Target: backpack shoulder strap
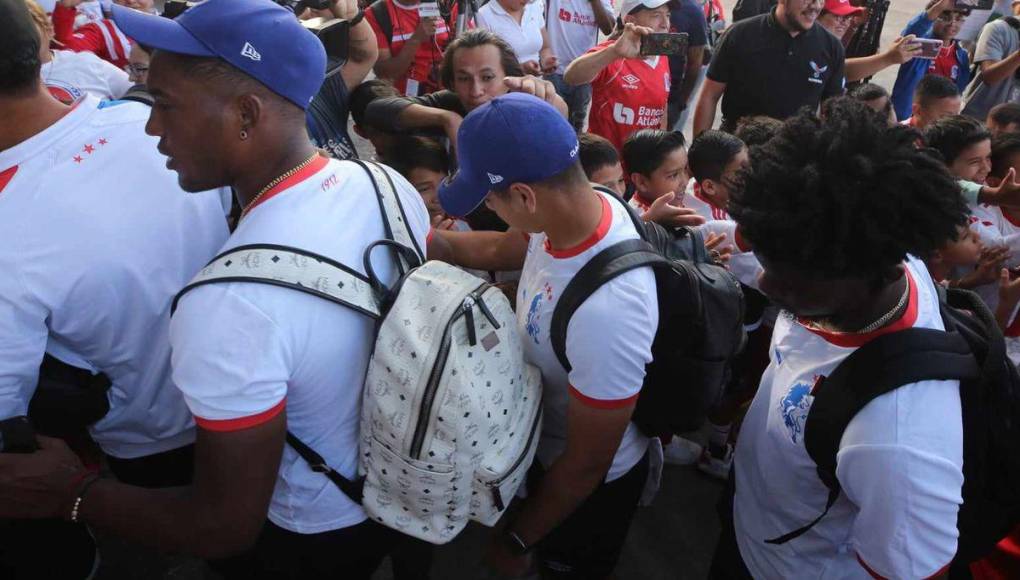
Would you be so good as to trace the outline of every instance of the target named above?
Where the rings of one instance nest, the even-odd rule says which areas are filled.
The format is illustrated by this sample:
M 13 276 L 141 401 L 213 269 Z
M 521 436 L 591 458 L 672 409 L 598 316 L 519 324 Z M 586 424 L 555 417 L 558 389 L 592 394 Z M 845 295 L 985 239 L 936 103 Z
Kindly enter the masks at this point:
M 927 380 L 969 380 L 979 378 L 982 372 L 965 338 L 960 333 L 920 328 L 913 328 L 878 337 L 851 353 L 831 374 L 816 385 L 812 393 L 813 399 L 805 425 L 804 440 L 806 451 L 816 464 L 819 477 L 830 491 L 823 513 L 808 525 L 776 538 L 764 540 L 772 545 L 785 543 L 805 533 L 821 520 L 835 502 L 841 488 L 836 477 L 837 452 L 845 430 L 855 415 L 874 399 L 901 386 Z
M 392 22 L 386 4 L 386 0 L 377 0 L 371 4 L 369 8 L 372 12 L 381 30 L 384 34 L 388 46 L 392 41 L 393 31 Z
M 645 266 L 669 266 L 670 262 L 652 249 L 648 243 L 638 239 L 632 239 L 620 242 L 604 249 L 583 266 L 567 285 L 560 297 L 554 310 L 550 326 L 550 331 L 553 350 L 562 366 L 569 372 L 571 367 L 566 354 L 566 337 L 568 324 L 575 311 L 601 286 L 620 275 L 637 268 Z
M 642 240 L 647 240 L 646 225 L 638 211 L 618 194 L 614 191 L 604 186 L 596 184 L 591 184 L 596 191 L 607 195 L 611 198 L 623 205 L 634 226 Z
M 373 318 L 380 317 L 379 297 L 375 293 L 368 277 L 340 263 L 323 256 L 297 248 L 270 244 L 251 244 L 230 249 L 216 257 L 204 268 L 174 298 L 171 307 L 171 316 L 176 309 L 181 298 L 192 289 L 208 284 L 232 282 L 248 282 L 275 285 L 311 294 L 347 307 Z
M 419 263 L 424 262 L 425 254 L 412 233 L 408 224 L 407 216 L 391 177 L 379 163 L 355 159 L 347 161 L 358 165 L 367 172 L 374 186 L 382 217 L 387 238 L 413 250 L 417 256 Z M 405 264 L 411 268 L 419 264 Z

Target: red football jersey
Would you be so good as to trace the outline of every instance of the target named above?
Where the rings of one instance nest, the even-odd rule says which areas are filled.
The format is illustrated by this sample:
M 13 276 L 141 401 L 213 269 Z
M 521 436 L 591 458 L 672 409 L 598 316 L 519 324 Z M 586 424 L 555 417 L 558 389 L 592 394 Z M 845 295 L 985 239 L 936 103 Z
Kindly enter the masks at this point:
M 670 83 L 669 63 L 666 57 L 658 56 L 645 60 L 638 58 L 617 60 L 604 68 L 592 82 L 592 102 L 589 117 L 589 132 L 606 138 L 620 150 L 626 138 L 633 132 L 647 128 L 659 129 L 666 111 Z M 593 48 L 589 52 L 601 50 L 615 41 L 608 40 Z
M 436 35 L 419 45 L 413 61 L 406 74 L 394 80 L 394 87 L 403 94 L 414 96 L 427 94 L 441 89 L 439 78 L 439 69 L 442 61 L 444 49 L 451 39 L 449 27 L 443 19 L 439 19 L 436 28 Z M 408 40 L 412 37 L 420 22 L 418 6 L 405 6 L 394 0 L 386 0 L 386 5 L 392 26 L 392 37 L 387 39 L 378 23 L 372 10 L 366 9 L 365 16 L 374 30 L 379 48 L 389 50 L 392 56 L 399 54 Z M 451 20 L 455 21 L 458 12 L 455 7 L 451 15 Z
M 953 81 L 957 81 L 960 71 L 956 51 L 956 42 L 954 41 L 947 46 L 943 46 L 940 50 L 937 58 L 932 60 L 928 70 L 928 74 L 934 74 L 948 78 Z

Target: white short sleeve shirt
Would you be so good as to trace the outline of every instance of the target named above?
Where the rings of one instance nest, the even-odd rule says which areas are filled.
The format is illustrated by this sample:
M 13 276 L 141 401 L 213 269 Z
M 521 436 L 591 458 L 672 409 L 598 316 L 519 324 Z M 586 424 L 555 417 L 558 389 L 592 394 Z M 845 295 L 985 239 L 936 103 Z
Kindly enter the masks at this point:
M 644 380 L 646 364 L 651 361 L 651 347 L 658 324 L 658 307 L 654 272 L 649 268 L 635 269 L 606 283 L 578 308 L 568 324 L 565 349 L 572 368 L 569 376 L 555 355 L 550 340 L 551 319 L 560 295 L 571 280 L 590 259 L 606 248 L 620 241 L 638 238 L 638 233 L 622 204 L 599 192 L 603 210 L 602 218 L 594 235 L 578 247 L 566 250 L 552 250 L 544 234 L 531 235 L 518 289 L 516 313 L 528 360 L 540 368 L 543 379 L 544 425 L 538 452 L 539 459 L 547 468 L 565 449 L 567 428 L 566 417 L 569 397 L 597 408 L 614 408 L 632 403 L 637 397 Z M 649 441 L 632 422 L 626 430 L 606 479 L 611 481 L 623 475 L 639 461 L 648 448 Z
M 594 11 L 589 0 L 548 0 L 547 20 L 546 24 L 551 48 L 558 59 L 557 74 L 563 74 L 567 65 L 595 46 L 598 40 L 599 30 Z M 615 16 L 612 0 L 599 0 L 609 16 Z
M 52 60 L 41 67 L 41 76 L 50 93 L 59 100 L 68 104 L 76 101 L 86 93 L 101 99 L 120 99 L 132 85 L 126 72 L 90 52 L 54 51 Z
M 940 573 L 956 554 L 958 534 L 956 524 L 963 480 L 962 423 L 958 381 L 925 381 L 905 386 L 874 399 L 855 416 L 844 433 L 837 456 L 837 476 L 843 491 L 829 513 L 805 534 L 779 546 L 764 542 L 807 525 L 823 512 L 828 493 L 804 447 L 804 425 L 813 401 L 812 390 L 857 348 L 878 334 L 834 334 L 809 328 L 784 313 L 775 325 L 769 366 L 743 424 L 736 452 L 735 526 L 740 553 L 753 576 L 760 578 L 926 578 Z M 876 333 L 913 327 L 943 329 L 935 288 L 923 263 L 910 257 L 905 264 L 910 286 L 909 308 L 900 320 Z
M 171 324 L 173 377 L 200 427 L 214 431 L 239 430 L 260 424 L 286 411 L 288 429 L 348 478 L 356 476 L 362 389 L 375 338 L 374 321 L 355 311 L 303 292 L 264 284 L 235 282 L 206 285 L 193 289 L 181 299 Z M 243 218 L 223 250 L 250 244 L 273 244 L 299 248 L 325 256 L 363 273 L 362 256 L 367 244 L 386 237 L 374 189 L 365 171 L 354 163 L 321 158 L 279 185 Z M 287 446 L 282 459 L 267 517 L 277 525 L 298 533 L 319 533 L 358 524 L 365 519 L 364 511 Z M 404 208 L 412 232 L 423 249 L 429 226 L 429 216 L 418 192 L 396 172 L 387 168 Z M 394 282 L 392 257 L 382 248 L 372 261 L 383 280 Z
M 193 419 L 170 379 L 169 309 L 172 298 L 213 256 L 229 235 L 218 191 L 189 194 L 179 188 L 176 174 L 165 168 L 166 158 L 156 150 L 157 139 L 144 134 L 150 108 L 136 103 L 101 104 L 88 95 L 57 123 L 14 147 L 0 152 L 0 229 L 5 243 L 0 244 L 0 395 L 0 419 L 24 414 L 38 382 L 38 370 L 44 351 L 68 363 L 110 376 L 109 413 L 91 428 L 91 435 L 108 455 L 128 459 L 163 452 L 194 441 Z
M 498 0 L 492 0 L 481 7 L 476 15 L 476 23 L 478 27 L 489 30 L 506 41 L 513 48 L 521 63 L 529 61 L 539 62 L 539 53 L 542 47 L 542 31 L 545 25 L 545 6 L 542 0 L 535 0 L 526 5 L 520 24 L 499 4 Z

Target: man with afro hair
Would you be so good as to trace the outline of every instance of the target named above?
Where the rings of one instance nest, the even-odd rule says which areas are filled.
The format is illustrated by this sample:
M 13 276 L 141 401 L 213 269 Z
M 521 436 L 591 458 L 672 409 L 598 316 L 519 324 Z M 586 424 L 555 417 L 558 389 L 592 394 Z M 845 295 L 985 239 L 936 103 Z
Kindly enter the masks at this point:
M 759 289 L 784 310 L 775 326 L 769 365 L 745 420 L 736 452 L 733 528 L 726 523 L 711 577 L 813 578 L 926 578 L 943 574 L 957 550 L 957 512 L 962 500 L 962 421 L 958 381 L 926 381 L 910 384 L 874 399 L 850 421 L 839 447 L 836 475 L 842 490 L 831 509 L 806 532 L 782 544 L 767 543 L 813 522 L 827 505 L 828 492 L 804 446 L 804 427 L 815 389 L 848 355 L 877 336 L 915 327 L 943 329 L 936 289 L 920 257 L 956 237 L 968 214 L 957 184 L 944 165 L 916 146 L 909 130 L 885 127 L 862 103 L 848 101 L 830 111 L 824 121 L 804 113 L 789 120 L 774 139 L 754 149 L 745 188 L 731 195 L 729 210 L 763 266 Z

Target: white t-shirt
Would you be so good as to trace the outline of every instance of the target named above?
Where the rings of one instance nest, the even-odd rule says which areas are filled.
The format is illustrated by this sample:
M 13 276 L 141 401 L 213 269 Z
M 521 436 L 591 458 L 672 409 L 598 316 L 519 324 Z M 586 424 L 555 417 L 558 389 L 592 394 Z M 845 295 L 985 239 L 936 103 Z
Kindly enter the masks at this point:
M 596 45 L 598 39 L 599 31 L 593 8 L 588 0 L 548 0 L 547 20 L 546 25 L 551 49 L 558 59 L 557 73 L 562 75 L 568 64 L 582 55 Z M 600 0 L 607 13 L 612 17 L 615 13 L 612 0 Z
M 197 287 L 182 298 L 171 324 L 173 377 L 200 427 L 215 431 L 238 430 L 264 423 L 286 408 L 288 429 L 349 479 L 356 475 L 362 389 L 375 337 L 374 320 L 348 308 L 302 292 L 264 284 L 234 282 Z M 366 172 L 353 163 L 320 158 L 272 191 L 242 219 L 223 250 L 254 243 L 290 246 L 323 255 L 363 273 L 362 254 L 368 244 L 386 237 L 373 186 Z M 289 445 L 284 451 L 267 517 L 278 526 L 299 533 L 317 533 L 355 525 L 366 519 L 362 508 L 344 495 L 324 474 L 313 472 Z M 402 176 L 387 168 L 403 205 L 411 230 L 423 249 L 430 219 L 420 195 Z M 381 248 L 372 261 L 383 281 L 394 282 L 393 256 Z
M 53 51 L 53 60 L 41 66 L 41 76 L 50 93 L 59 100 L 69 104 L 75 102 L 86 93 L 90 94 L 100 99 L 118 99 L 125 94 L 132 84 L 127 73 L 90 52 Z
M 507 42 L 513 48 L 521 63 L 529 61 L 539 62 L 539 52 L 542 47 L 542 30 L 545 25 L 545 10 L 543 0 L 535 0 L 525 6 L 520 24 L 499 4 L 498 0 L 491 0 L 479 9 L 475 17 L 477 27 L 489 30 Z
M 871 578 L 870 572 L 884 578 L 926 578 L 940 572 L 957 552 L 957 510 L 962 501 L 962 420 L 958 381 L 925 381 L 901 387 L 870 402 L 850 422 L 840 444 L 836 474 L 843 491 L 827 515 L 803 535 L 779 546 L 764 543 L 808 524 L 822 513 L 828 493 L 804 447 L 804 425 L 813 400 L 811 390 L 854 350 L 878 334 L 911 327 L 943 329 L 934 285 L 923 263 L 910 257 L 905 263 L 911 286 L 908 310 L 899 321 L 875 333 L 864 335 L 826 333 L 809 329 L 785 314 L 776 321 L 769 364 L 743 425 L 736 450 L 735 526 L 741 556 L 755 578 Z
M 547 467 L 565 450 L 567 429 L 566 414 L 570 395 L 585 404 L 599 408 L 613 408 L 626 405 L 635 400 L 643 383 L 646 364 L 651 361 L 651 349 L 658 323 L 658 309 L 655 278 L 651 268 L 635 269 L 606 283 L 577 309 L 568 325 L 566 352 L 572 368 L 569 376 L 556 357 L 550 339 L 551 319 L 560 295 L 577 272 L 600 251 L 618 242 L 639 237 L 623 205 L 599 192 L 603 206 L 602 219 L 592 237 L 573 249 L 553 250 L 548 246 L 546 234 L 531 235 L 518 289 L 516 311 L 527 359 L 540 368 L 543 378 L 544 425 L 538 451 L 539 460 Z M 632 422 L 627 428 L 606 479 L 611 481 L 623 475 L 639 461 L 648 448 L 649 441 Z
M 49 128 L 14 147 L 0 152 L 0 228 L 5 242 L 0 246 L 0 409 L 0 418 L 25 414 L 36 385 L 44 350 L 67 363 L 106 373 L 112 382 L 109 413 L 90 430 L 106 454 L 122 458 L 134 458 L 174 449 L 194 441 L 192 417 L 170 379 L 169 310 L 171 299 L 215 253 L 229 235 L 218 192 L 184 193 L 178 186 L 176 173 L 165 169 L 166 158 L 156 151 L 157 138 L 144 134 L 150 108 L 134 103 L 101 104 L 88 95 L 71 112 Z
M 1004 264 L 1009 268 L 1020 266 L 1020 221 L 1007 215 L 1000 207 L 981 204 L 971 207 L 970 228 L 978 234 L 984 246 L 1007 246 L 1010 250 L 1010 256 Z M 1009 326 L 1004 330 L 1008 355 L 1014 364 L 1020 365 L 1020 317 L 1016 316 L 1019 307 L 1011 314 Z M 993 312 L 999 304 L 998 281 L 974 289 Z

